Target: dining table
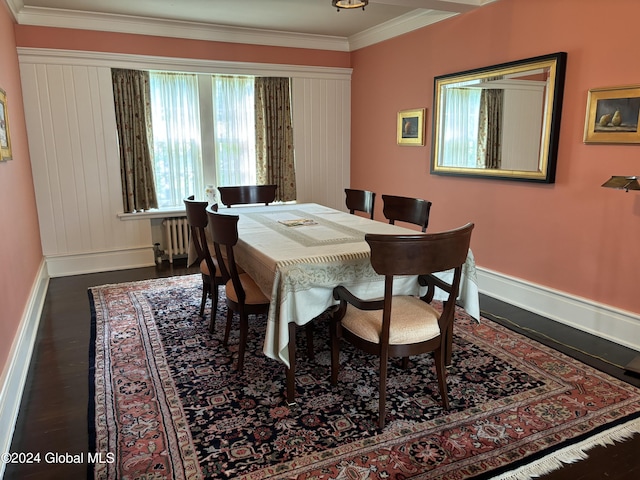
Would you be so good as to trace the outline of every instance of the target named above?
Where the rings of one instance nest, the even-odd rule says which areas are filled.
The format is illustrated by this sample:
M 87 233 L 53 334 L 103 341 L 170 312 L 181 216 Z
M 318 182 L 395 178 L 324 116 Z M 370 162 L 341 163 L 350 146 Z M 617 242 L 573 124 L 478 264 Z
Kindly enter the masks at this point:
M 219 212 L 238 215 L 238 242 L 234 249 L 236 263 L 253 278 L 266 297 L 270 299 L 263 349 L 265 355 L 284 364 L 287 378 L 287 401 L 295 404 L 295 341 L 296 327 L 305 325 L 339 302 L 333 298 L 333 289 L 340 285 L 345 286 L 355 295 L 363 299 L 381 298 L 384 294 L 384 277 L 376 273 L 370 263 L 370 248 L 364 237 L 367 233 L 386 234 L 421 234 L 416 230 L 367 218 L 313 203 L 299 204 L 274 204 L 267 206 L 235 206 L 228 210 L 224 208 Z M 480 318 L 479 300 L 474 257 L 470 249 L 463 270 L 457 303 L 476 319 Z M 416 276 L 399 276 L 394 279 L 394 294 L 417 295 L 425 293 L 425 287 L 421 287 Z M 436 274 L 444 281 L 450 283 L 453 276 L 453 270 Z M 444 291 L 436 289 L 434 299 L 446 299 Z

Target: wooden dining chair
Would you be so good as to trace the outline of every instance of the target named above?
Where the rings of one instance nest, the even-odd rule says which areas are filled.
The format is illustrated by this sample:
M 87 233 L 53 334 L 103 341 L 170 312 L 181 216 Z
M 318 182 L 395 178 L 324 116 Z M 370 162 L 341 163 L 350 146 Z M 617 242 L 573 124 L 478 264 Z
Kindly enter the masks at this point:
M 203 285 L 202 296 L 199 315 L 204 318 L 204 313 L 208 296 L 212 298 L 212 306 L 209 327 L 210 332 L 214 332 L 215 320 L 217 311 L 219 291 L 219 286 L 223 284 L 217 259 L 211 255 L 206 236 L 208 221 L 206 210 L 209 202 L 203 201 L 196 201 L 193 195 L 183 200 L 185 206 L 187 219 L 190 229 L 191 238 L 197 254 L 197 260 L 201 273 Z M 211 208 L 217 211 L 218 206 L 215 203 Z
M 374 217 L 374 206 L 376 193 L 365 190 L 349 189 L 345 189 L 346 200 L 345 198 L 346 205 L 352 215 L 357 211 L 363 212 L 369 214 L 372 220 Z
M 383 203 L 383 215 L 388 219 L 390 224 L 395 224 L 396 220 L 414 224 L 420 226 L 424 233 L 428 227 L 430 209 L 432 205 L 430 201 L 416 198 L 387 195 L 382 195 Z
M 220 194 L 221 202 L 228 207 L 241 204 L 263 204 L 268 205 L 275 200 L 277 185 L 246 185 L 244 186 L 233 186 L 217 187 Z
M 238 265 L 235 260 L 234 248 L 239 238 L 237 225 L 239 220 L 239 215 L 219 214 L 216 209 L 207 209 L 209 228 L 220 273 L 225 288 L 227 307 L 227 321 L 223 343 L 227 347 L 234 313 L 238 314 L 240 318 L 240 334 L 237 370 L 241 372 L 243 368 L 248 332 L 248 315 L 267 314 L 270 306 L 270 299 L 264 295 L 253 278 Z M 313 329 L 312 322 L 308 322 L 305 326 L 307 343 L 307 353 L 310 359 L 314 359 L 313 340 Z
M 457 229 L 434 234 L 396 235 L 366 234 L 365 239 L 371 247 L 371 263 L 375 271 L 385 277 L 384 298 L 367 301 L 357 298 L 344 286 L 337 286 L 333 292 L 334 298 L 340 302 L 331 319 L 331 382 L 335 385 L 338 379 L 340 338 L 343 338 L 365 352 L 379 357 L 379 428 L 384 428 L 385 421 L 387 365 L 389 357 L 400 357 L 404 360 L 413 355 L 433 352 L 439 388 L 444 409 L 449 409 L 446 380 L 445 359 L 447 343 L 451 341 L 451 330 L 462 271 L 468 252 L 473 224 L 470 223 Z M 393 295 L 393 280 L 395 275 L 419 275 L 420 284 L 428 287 L 427 294 L 422 298 L 411 296 Z M 449 293 L 440 314 L 430 303 L 436 285 Z M 453 282 L 449 285 L 430 274 L 454 268 Z
M 239 273 L 235 260 L 234 248 L 238 240 L 238 226 L 239 216 L 218 213 L 211 208 L 207 212 L 210 231 L 225 288 L 227 307 L 227 321 L 223 344 L 227 345 L 234 313 L 238 314 L 240 318 L 240 334 L 238 355 L 237 370 L 241 372 L 243 368 L 248 332 L 248 321 L 249 315 L 264 314 L 268 312 L 270 301 L 262 292 L 252 277 L 246 273 Z M 227 260 L 223 260 L 223 250 Z

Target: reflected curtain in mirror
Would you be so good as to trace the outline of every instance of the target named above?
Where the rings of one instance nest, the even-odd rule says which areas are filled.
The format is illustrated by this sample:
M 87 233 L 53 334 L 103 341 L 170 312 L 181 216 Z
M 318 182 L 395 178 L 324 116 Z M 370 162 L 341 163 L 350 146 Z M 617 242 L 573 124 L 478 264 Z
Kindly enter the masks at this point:
M 156 195 L 151 157 L 152 134 L 151 123 L 151 107 L 149 77 L 149 72 L 121 69 L 112 69 L 112 77 L 116 119 L 120 157 L 121 180 L 122 184 L 123 208 L 125 213 L 150 209 L 158 207 Z
M 482 89 L 480 96 L 479 122 L 478 131 L 478 160 L 477 165 L 482 168 L 493 169 L 501 169 L 502 141 L 503 107 L 504 93 L 502 89 Z

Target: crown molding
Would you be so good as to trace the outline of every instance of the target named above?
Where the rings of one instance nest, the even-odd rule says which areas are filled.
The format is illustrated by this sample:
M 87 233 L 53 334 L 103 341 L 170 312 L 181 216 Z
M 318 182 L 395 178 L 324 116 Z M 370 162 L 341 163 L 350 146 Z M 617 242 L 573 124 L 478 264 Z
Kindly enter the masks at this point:
M 9 11 L 13 18 L 14 22 L 19 23 L 18 20 L 18 15 L 20 11 L 24 8 L 23 0 L 4 0 L 4 1 L 7 6 Z
M 389 5 L 398 5 L 407 7 L 437 10 L 448 12 L 463 13 L 470 11 L 479 7 L 495 1 L 496 0 L 370 0 L 370 3 L 374 3 Z
M 211 41 L 326 50 L 339 51 L 349 51 L 349 46 L 347 39 L 343 37 L 328 36 L 225 26 L 196 22 L 156 19 L 114 14 L 92 13 L 37 7 L 23 7 L 18 14 L 18 24 L 23 25 L 40 26 L 112 32 Z
M 413 11 L 388 22 L 382 24 L 349 37 L 349 43 L 350 51 L 357 50 L 410 32 L 444 20 L 459 14 L 430 10 L 426 11 Z
M 415 10 L 400 17 L 347 38 L 341 37 L 226 26 L 195 22 L 156 19 L 124 15 L 82 12 L 69 10 L 24 6 L 23 0 L 5 0 L 16 22 L 21 25 L 25 25 L 88 30 L 178 38 L 198 40 L 295 48 L 303 48 L 346 52 L 369 46 L 432 24 L 458 14 L 431 10 Z
M 37 7 L 23 7 L 18 14 L 18 24 L 23 25 L 103 31 L 107 32 L 128 33 L 163 37 L 184 38 L 192 40 L 203 40 L 215 42 L 243 43 L 284 47 L 308 48 L 322 50 L 349 51 L 349 44 L 346 38 L 309 34 L 216 25 L 206 23 L 156 19 L 123 15 L 99 13 L 92 13 Z
M 17 52 L 20 65 L 35 64 L 47 64 L 117 68 L 121 68 L 215 74 L 226 74 L 268 76 L 285 76 L 293 78 L 316 78 L 350 80 L 352 68 L 275 64 L 209 60 L 129 54 L 98 52 L 75 50 L 66 50 L 24 47 L 18 47 Z

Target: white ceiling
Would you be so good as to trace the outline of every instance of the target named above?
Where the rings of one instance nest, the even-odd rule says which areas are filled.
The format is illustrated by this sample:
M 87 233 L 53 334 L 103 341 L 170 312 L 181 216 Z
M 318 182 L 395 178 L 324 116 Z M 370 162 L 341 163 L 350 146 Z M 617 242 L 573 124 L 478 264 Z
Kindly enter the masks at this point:
M 497 0 L 371 0 L 365 11 L 358 9 L 337 11 L 331 5 L 331 0 L 5 0 L 18 24 L 150 34 L 199 39 L 327 49 L 348 51 L 372 44 L 480 7 Z

